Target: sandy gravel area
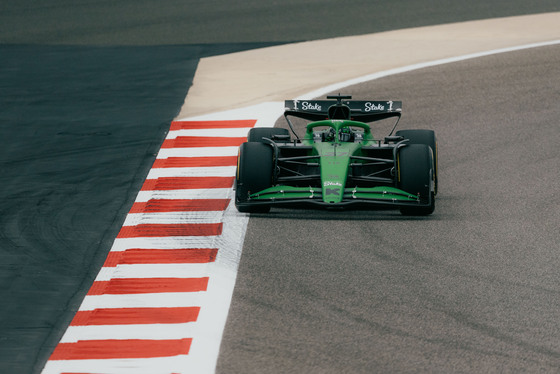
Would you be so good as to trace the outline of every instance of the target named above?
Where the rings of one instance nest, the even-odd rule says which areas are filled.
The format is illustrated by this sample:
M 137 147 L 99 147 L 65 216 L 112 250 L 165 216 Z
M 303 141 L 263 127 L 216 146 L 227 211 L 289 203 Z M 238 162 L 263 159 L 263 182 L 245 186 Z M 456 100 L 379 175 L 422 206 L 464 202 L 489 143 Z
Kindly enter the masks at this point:
M 297 97 L 318 88 L 381 71 L 434 60 L 516 46 L 560 39 L 560 12 L 502 18 L 406 29 L 372 34 L 290 44 L 201 59 L 194 80 L 178 118 L 206 114 L 271 101 L 279 101 Z

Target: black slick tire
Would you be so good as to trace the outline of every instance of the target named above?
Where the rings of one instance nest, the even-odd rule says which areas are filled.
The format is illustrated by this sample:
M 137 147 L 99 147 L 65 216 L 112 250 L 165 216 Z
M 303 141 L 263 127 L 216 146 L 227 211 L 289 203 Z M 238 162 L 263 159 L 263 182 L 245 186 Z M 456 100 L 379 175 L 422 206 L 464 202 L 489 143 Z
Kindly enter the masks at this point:
M 400 208 L 401 213 L 405 215 L 423 216 L 433 213 L 435 206 L 434 193 L 432 188 L 434 167 L 433 162 L 433 153 L 431 148 L 424 144 L 411 144 L 400 149 L 397 155 L 398 174 L 397 177 L 397 187 L 411 194 L 419 196 L 422 202 L 430 202 L 430 206 L 404 206 Z
M 408 144 L 423 144 L 427 145 L 431 148 L 433 152 L 434 166 L 434 195 L 437 195 L 438 189 L 438 153 L 436 136 L 434 130 L 416 129 L 410 129 L 408 130 L 399 130 L 394 134 L 409 140 Z
M 270 209 L 270 205 L 242 205 L 248 201 L 249 195 L 263 190 L 272 186 L 273 164 L 273 150 L 271 146 L 260 142 L 247 142 L 242 144 L 239 149 L 236 180 L 235 201 L 236 207 L 239 212 L 254 213 L 267 213 Z

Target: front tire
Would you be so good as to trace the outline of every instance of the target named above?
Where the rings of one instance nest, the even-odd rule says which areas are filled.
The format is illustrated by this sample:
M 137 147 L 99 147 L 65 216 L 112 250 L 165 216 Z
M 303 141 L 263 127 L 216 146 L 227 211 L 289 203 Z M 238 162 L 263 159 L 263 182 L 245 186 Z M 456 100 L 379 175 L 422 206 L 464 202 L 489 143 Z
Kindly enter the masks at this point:
M 271 146 L 260 142 L 247 142 L 242 144 L 239 149 L 236 181 L 235 200 L 236 207 L 239 212 L 254 213 L 267 213 L 270 209 L 270 205 L 239 205 L 248 201 L 249 195 L 263 190 L 272 186 L 273 167 L 273 150 Z
M 408 144 L 423 144 L 427 145 L 431 148 L 433 152 L 434 166 L 434 195 L 437 195 L 438 189 L 438 153 L 436 136 L 434 130 L 414 129 L 408 130 L 399 130 L 394 134 L 409 140 Z
M 411 194 L 419 196 L 422 202 L 430 202 L 430 206 L 404 206 L 400 208 L 401 213 L 405 215 L 428 215 L 434 212 L 435 207 L 435 203 L 433 187 L 433 176 L 434 170 L 433 153 L 431 148 L 424 144 L 413 144 L 402 147 L 397 155 L 398 174 L 397 187 Z

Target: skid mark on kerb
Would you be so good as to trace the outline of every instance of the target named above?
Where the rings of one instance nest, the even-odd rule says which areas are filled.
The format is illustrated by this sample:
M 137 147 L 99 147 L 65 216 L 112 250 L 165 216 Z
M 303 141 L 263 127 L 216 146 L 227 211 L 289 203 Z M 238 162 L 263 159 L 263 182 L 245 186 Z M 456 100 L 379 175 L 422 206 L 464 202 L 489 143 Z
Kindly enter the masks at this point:
M 167 137 L 98 275 L 70 325 L 43 370 L 44 374 L 69 372 L 132 373 L 213 373 L 232 295 L 248 217 L 238 213 L 231 203 L 236 164 L 237 147 L 246 139 L 247 133 L 258 121 L 218 115 L 215 119 L 177 121 L 172 123 Z

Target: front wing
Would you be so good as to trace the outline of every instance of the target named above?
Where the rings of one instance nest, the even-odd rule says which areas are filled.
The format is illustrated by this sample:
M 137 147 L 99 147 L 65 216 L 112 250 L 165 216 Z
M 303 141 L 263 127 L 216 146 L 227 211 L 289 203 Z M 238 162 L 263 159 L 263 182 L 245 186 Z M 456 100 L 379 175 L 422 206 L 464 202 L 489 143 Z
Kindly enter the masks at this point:
M 238 206 L 275 205 L 312 205 L 326 207 L 369 206 L 375 206 L 382 208 L 407 206 L 422 207 L 427 207 L 432 204 L 431 195 L 428 200 L 423 201 L 417 196 L 396 188 L 386 186 L 345 188 L 342 201 L 337 203 L 328 203 L 323 200 L 322 189 L 317 187 L 276 186 L 251 194 L 246 202 L 238 202 Z

